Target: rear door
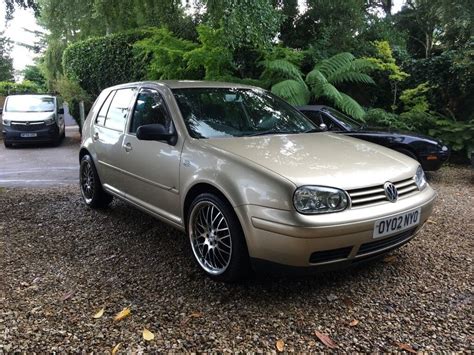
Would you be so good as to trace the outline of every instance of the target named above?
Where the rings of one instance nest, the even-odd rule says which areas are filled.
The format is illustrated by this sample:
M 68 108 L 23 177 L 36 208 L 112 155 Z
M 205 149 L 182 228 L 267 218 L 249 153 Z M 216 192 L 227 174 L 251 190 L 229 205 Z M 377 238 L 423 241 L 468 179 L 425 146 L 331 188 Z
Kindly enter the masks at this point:
M 142 88 L 138 94 L 123 142 L 121 153 L 121 168 L 124 172 L 123 178 L 126 183 L 125 193 L 128 199 L 163 217 L 176 223 L 180 223 L 179 192 L 179 166 L 183 140 L 179 137 L 176 145 L 171 145 L 166 142 L 156 141 L 141 141 L 136 138 L 137 128 L 143 125 L 160 123 L 171 132 L 176 130 L 162 93 L 159 88 Z
M 101 108 L 96 118 L 92 135 L 97 155 L 99 175 L 102 183 L 106 188 L 117 193 L 122 193 L 124 187 L 120 165 L 120 157 L 126 124 L 134 97 L 136 92 L 136 88 L 130 87 L 111 91 Z

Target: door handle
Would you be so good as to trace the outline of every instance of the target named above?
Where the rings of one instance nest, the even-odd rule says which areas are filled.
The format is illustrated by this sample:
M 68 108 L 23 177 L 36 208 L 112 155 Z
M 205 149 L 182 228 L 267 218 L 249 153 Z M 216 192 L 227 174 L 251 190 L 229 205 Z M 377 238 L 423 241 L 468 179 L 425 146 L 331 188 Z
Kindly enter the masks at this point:
M 129 142 L 125 144 L 124 147 L 125 151 L 128 152 L 129 152 L 133 149 L 131 143 Z
M 98 132 L 96 132 L 93 137 L 93 138 L 95 141 L 99 140 L 99 136 Z

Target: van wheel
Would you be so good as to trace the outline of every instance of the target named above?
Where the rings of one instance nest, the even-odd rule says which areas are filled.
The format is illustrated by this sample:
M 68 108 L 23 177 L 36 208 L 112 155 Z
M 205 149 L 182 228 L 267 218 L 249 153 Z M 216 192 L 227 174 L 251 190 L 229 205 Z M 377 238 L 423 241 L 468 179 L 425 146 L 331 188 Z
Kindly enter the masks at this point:
M 4 146 L 7 148 L 12 148 L 13 146 L 13 144 L 8 142 L 5 140 L 4 141 Z
M 203 193 L 195 198 L 191 205 L 187 223 L 188 229 L 188 234 L 192 250 L 196 261 L 202 270 L 211 278 L 219 281 L 230 282 L 238 281 L 248 274 L 250 267 L 249 258 L 244 235 L 240 224 L 236 215 L 229 203 L 216 195 L 208 193 Z
M 105 192 L 102 187 L 98 174 L 92 159 L 87 153 L 81 160 L 80 167 L 80 186 L 82 198 L 86 205 L 92 208 L 103 208 L 109 205 L 113 199 L 113 197 Z

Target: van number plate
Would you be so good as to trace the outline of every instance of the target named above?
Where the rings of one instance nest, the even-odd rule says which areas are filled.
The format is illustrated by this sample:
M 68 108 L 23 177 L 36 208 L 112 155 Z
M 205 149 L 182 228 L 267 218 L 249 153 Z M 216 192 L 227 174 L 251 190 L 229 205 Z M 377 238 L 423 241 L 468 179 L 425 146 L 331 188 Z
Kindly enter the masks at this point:
M 37 137 L 37 133 L 21 133 L 20 136 L 24 138 L 26 138 Z
M 419 224 L 420 220 L 421 213 L 421 209 L 420 208 L 407 212 L 393 216 L 377 220 L 374 226 L 373 238 L 378 238 L 386 236 L 400 232 L 411 228 Z

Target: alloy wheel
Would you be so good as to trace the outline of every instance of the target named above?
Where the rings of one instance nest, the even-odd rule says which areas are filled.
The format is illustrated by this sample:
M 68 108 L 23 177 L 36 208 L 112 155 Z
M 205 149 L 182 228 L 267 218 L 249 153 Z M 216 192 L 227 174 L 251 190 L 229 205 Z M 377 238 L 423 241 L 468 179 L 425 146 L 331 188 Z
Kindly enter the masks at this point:
M 225 272 L 230 263 L 232 254 L 232 242 L 230 229 L 227 221 L 221 210 L 213 203 L 209 201 L 201 201 L 194 206 L 189 221 L 189 228 L 190 240 L 193 252 L 198 262 L 203 269 L 210 274 L 215 275 L 219 275 Z

